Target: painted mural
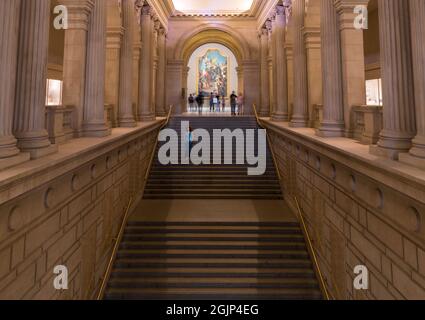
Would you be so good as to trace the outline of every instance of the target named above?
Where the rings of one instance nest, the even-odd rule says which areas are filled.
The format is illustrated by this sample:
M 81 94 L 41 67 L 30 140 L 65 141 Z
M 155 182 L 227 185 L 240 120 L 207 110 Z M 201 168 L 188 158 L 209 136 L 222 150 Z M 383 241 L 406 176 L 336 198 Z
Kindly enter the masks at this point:
M 209 49 L 205 55 L 199 58 L 198 71 L 198 92 L 202 92 L 204 95 L 208 95 L 212 92 L 217 93 L 222 96 L 228 96 L 228 58 L 220 53 L 219 49 Z

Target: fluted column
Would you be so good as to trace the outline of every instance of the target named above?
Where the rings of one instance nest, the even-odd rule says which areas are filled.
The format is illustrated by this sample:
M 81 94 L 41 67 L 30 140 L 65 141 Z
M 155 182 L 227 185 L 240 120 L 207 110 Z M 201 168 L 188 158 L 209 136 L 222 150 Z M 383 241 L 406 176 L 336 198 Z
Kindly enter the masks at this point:
M 269 52 L 268 61 L 269 83 L 269 95 L 270 107 L 269 114 L 272 115 L 274 111 L 275 99 L 275 71 L 274 67 L 275 63 L 275 47 L 273 33 L 273 23 L 271 19 L 269 19 L 266 23 L 266 27 L 268 30 L 268 44 Z
M 12 132 L 13 116 L 15 96 L 18 39 L 19 19 L 21 0 L 0 1 L 0 28 L 2 31 L 0 34 L 0 43 L 2 44 L 0 48 L 0 140 L 0 170 L 29 159 L 29 154 L 21 154 L 17 146 L 17 141 Z
M 165 91 L 166 59 L 166 31 L 164 28 L 160 28 L 158 35 L 158 67 L 157 74 L 156 91 L 157 89 L 156 98 L 156 111 L 158 115 L 166 115 L 167 111 L 165 97 Z
M 151 82 L 152 80 L 151 87 L 151 93 L 150 104 L 151 112 L 155 117 L 157 113 L 156 109 L 157 93 L 156 88 L 157 82 L 158 60 L 158 34 L 161 25 L 155 14 L 153 18 L 152 30 L 151 47 Z
M 262 28 L 259 35 L 260 39 L 261 49 L 261 104 L 259 110 L 259 116 L 268 116 L 270 113 L 270 100 L 269 83 L 268 60 L 269 56 L 269 52 L 268 48 L 269 42 L 268 32 L 267 28 Z
M 139 120 L 144 121 L 151 121 L 155 119 L 155 117 L 151 110 L 150 102 L 152 79 L 151 75 L 152 65 L 151 59 L 152 55 L 151 47 L 152 31 L 152 21 L 151 16 L 152 10 L 150 6 L 146 5 L 141 9 L 141 22 L 142 44 L 142 50 L 140 66 L 139 79 L 139 116 Z
M 294 88 L 294 100 L 293 113 L 291 121 L 291 126 L 296 127 L 303 127 L 307 126 L 308 118 L 308 100 L 307 77 L 306 52 L 304 41 L 304 24 L 305 4 L 305 0 L 296 0 L 293 3 L 293 11 L 292 15 L 294 27 L 293 30 L 293 58 L 294 68 L 293 72 Z
M 119 97 L 119 125 L 122 127 L 135 127 L 136 123 L 133 115 L 132 104 L 132 92 L 133 70 L 133 46 L 135 26 L 134 13 L 134 0 L 122 0 L 122 19 L 124 31 L 121 48 L 120 65 Z
M 89 19 L 93 6 L 92 0 L 59 0 L 58 3 L 65 6 L 68 10 L 68 29 L 65 30 L 65 37 L 63 67 L 63 93 L 62 100 L 64 106 L 73 106 L 75 109 L 75 116 L 73 120 L 74 137 L 82 136 L 85 81 L 86 58 L 87 46 L 87 36 Z
M 321 26 L 322 48 L 321 54 L 322 58 L 323 96 L 323 120 L 317 132 L 318 136 L 328 136 L 332 137 L 339 136 L 343 136 L 345 127 L 344 122 L 343 99 L 342 80 L 341 51 L 338 19 L 336 9 L 334 5 L 334 0 L 321 0 Z
M 94 5 L 90 21 L 87 45 L 86 83 L 85 87 L 84 110 L 84 122 L 83 127 L 85 136 L 89 136 L 102 137 L 110 134 L 110 128 L 107 126 L 105 117 L 104 96 L 105 72 L 106 29 L 106 1 L 102 0 L 94 0 Z
M 114 128 L 119 126 L 119 106 L 120 74 L 121 52 L 124 30 L 122 18 L 123 12 L 123 5 L 122 0 L 119 1 L 115 0 L 106 0 L 107 4 L 106 35 L 106 48 L 105 79 L 104 104 L 109 106 L 111 111 L 109 121 Z
M 414 78 L 416 117 L 417 134 L 413 141 L 413 146 L 410 150 L 409 155 L 400 154 L 400 160 L 420 167 L 425 169 L 425 76 L 425 23 L 425 2 L 422 0 L 410 0 L 410 13 L 411 25 L 413 60 L 413 66 Z
M 377 147 L 371 147 L 371 153 L 389 157 L 393 159 L 398 159 L 399 153 L 409 151 L 412 145 L 412 139 L 416 133 L 413 82 L 412 53 L 410 35 L 409 10 L 409 1 L 403 0 L 378 0 L 379 12 L 379 19 L 381 58 L 382 79 L 383 89 L 383 118 L 384 122 Z
M 133 114 L 136 121 L 139 119 L 139 113 L 138 109 L 139 105 L 139 79 L 141 51 L 142 48 L 140 26 L 138 19 L 135 25 L 136 28 L 134 33 L 133 52 L 133 71 L 132 93 L 133 97 L 132 99 L 133 107 Z
M 285 27 L 286 23 L 285 8 L 282 6 L 277 6 L 276 12 L 275 31 L 276 58 L 275 69 L 276 67 L 276 79 L 275 90 L 276 106 L 271 120 L 278 121 L 288 121 L 288 94 L 287 71 L 287 64 L 286 54 L 284 46 L 285 42 Z
M 15 136 L 18 140 L 18 146 L 22 151 L 30 153 L 33 159 L 55 152 L 58 149 L 50 143 L 46 129 L 45 122 L 46 80 L 49 37 L 50 5 L 50 0 L 40 0 L 36 1 L 25 1 L 25 5 L 21 5 L 19 27 L 19 41 L 18 58 L 16 95 L 13 131 Z
M 367 7 L 369 0 L 357 0 L 354 2 L 351 0 L 336 0 L 335 4 L 339 18 L 339 22 L 341 43 L 342 69 L 343 96 L 344 110 L 344 117 L 346 133 L 346 137 L 354 137 L 355 119 L 352 112 L 353 106 L 366 105 L 365 68 L 365 63 L 363 51 L 364 45 L 363 34 L 363 30 L 356 29 L 353 22 L 358 14 L 354 12 L 355 7 L 362 5 Z

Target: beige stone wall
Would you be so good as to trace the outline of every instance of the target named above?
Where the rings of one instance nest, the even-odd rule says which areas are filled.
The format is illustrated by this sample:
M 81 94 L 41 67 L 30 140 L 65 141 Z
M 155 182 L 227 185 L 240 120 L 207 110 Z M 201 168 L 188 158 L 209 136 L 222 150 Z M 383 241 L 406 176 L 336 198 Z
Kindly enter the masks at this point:
M 282 185 L 286 201 L 295 209 L 294 195 L 297 197 L 304 212 L 310 234 L 319 257 L 320 264 L 327 286 L 333 297 L 341 299 L 425 299 L 425 237 L 423 232 L 425 227 L 425 178 L 422 170 L 392 162 L 369 155 L 367 146 L 361 146 L 351 140 L 343 138 L 329 139 L 317 138 L 312 129 L 291 129 L 285 124 L 278 124 L 265 121 L 265 125 L 268 129 L 278 161 L 278 165 L 283 178 Z M 355 265 L 365 265 L 369 271 L 369 290 L 361 291 L 353 289 L 354 269 Z
M 109 259 L 113 245 L 113 239 L 117 234 L 125 211 L 131 197 L 137 202 L 143 191 L 144 178 L 161 121 L 154 121 L 132 129 L 115 129 L 110 137 L 99 139 L 82 138 L 73 140 L 59 147 L 59 153 L 0 172 L 0 299 L 93 299 L 97 293 Z M 69 272 L 69 290 L 63 291 L 55 290 L 53 286 L 54 275 L 53 268 L 58 265 L 65 265 Z

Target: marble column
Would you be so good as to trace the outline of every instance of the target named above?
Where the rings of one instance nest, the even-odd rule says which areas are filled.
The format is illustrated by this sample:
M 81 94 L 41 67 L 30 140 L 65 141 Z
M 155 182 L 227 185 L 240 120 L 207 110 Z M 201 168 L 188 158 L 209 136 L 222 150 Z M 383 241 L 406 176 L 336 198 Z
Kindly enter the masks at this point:
M 416 135 L 414 89 L 412 59 L 412 50 L 410 34 L 409 11 L 409 1 L 403 0 L 378 0 L 379 16 L 381 59 L 382 78 L 383 90 L 383 129 L 380 134 L 380 139 L 377 146 L 372 146 L 370 151 L 374 154 L 384 156 L 393 159 L 398 159 L 399 153 L 408 152 L 412 146 L 412 139 Z
M 166 31 L 164 28 L 160 28 L 158 32 L 158 67 L 156 80 L 156 111 L 158 115 L 165 116 L 168 111 L 166 106 L 165 95 L 165 87 L 166 65 Z
M 363 30 L 356 29 L 353 22 L 358 14 L 354 12 L 355 7 L 360 5 L 367 6 L 369 0 L 357 0 L 354 4 L 352 0 L 336 0 L 335 4 L 339 18 L 339 22 L 341 43 L 342 69 L 343 93 L 345 132 L 347 137 L 354 137 L 355 120 L 353 107 L 367 104 L 366 103 L 365 72 L 364 45 L 363 34 Z
M 243 72 L 243 67 L 239 66 L 236 69 L 238 81 L 238 94 L 244 92 L 244 86 L 243 77 L 244 79 Z
M 134 0 L 122 0 L 122 19 L 124 31 L 122 42 L 120 60 L 120 69 L 119 92 L 119 123 L 120 127 L 135 127 L 136 123 L 133 115 L 132 104 L 132 97 L 133 65 L 133 46 L 135 26 L 134 13 Z
M 152 30 L 151 57 L 151 82 L 152 80 L 151 87 L 151 91 L 150 104 L 151 112 L 155 117 L 157 113 L 156 108 L 157 93 L 156 88 L 157 82 L 158 60 L 158 34 L 161 25 L 155 14 L 153 18 Z
M 18 146 L 22 151 L 30 153 L 32 159 L 38 158 L 52 153 L 57 151 L 57 147 L 51 144 L 49 140 L 45 122 L 46 116 L 46 91 L 47 67 L 49 36 L 50 6 L 50 0 L 39 0 L 37 1 L 27 1 L 21 6 L 19 26 L 19 36 L 17 78 L 13 132 L 18 141 Z
M 73 106 L 75 114 L 73 120 L 74 137 L 82 136 L 85 80 L 86 57 L 87 47 L 87 36 L 89 19 L 93 6 L 92 0 L 59 0 L 58 3 L 67 7 L 68 11 L 68 29 L 65 30 L 65 37 L 63 67 L 63 93 L 62 100 L 64 106 Z
M 261 104 L 259 110 L 259 115 L 263 117 L 265 116 L 269 116 L 270 112 L 270 101 L 269 80 L 268 59 L 269 55 L 268 44 L 269 46 L 268 32 L 267 28 L 262 28 L 259 34 L 260 39 L 261 51 Z
M 104 99 L 105 71 L 106 45 L 106 1 L 102 0 L 94 0 L 94 5 L 90 21 L 87 45 L 87 60 L 85 92 L 84 103 L 84 119 L 83 128 L 85 136 L 102 137 L 110 134 L 110 128 L 106 125 Z
M 138 107 L 139 105 L 139 80 L 140 62 L 142 45 L 141 41 L 140 24 L 136 23 L 135 25 L 136 29 L 134 33 L 133 50 L 133 71 L 132 93 L 133 97 L 132 99 L 133 107 L 133 114 L 136 121 L 139 119 Z
M 2 45 L 0 48 L 0 75 L 0 170 L 20 163 L 29 159 L 29 154 L 20 153 L 17 147 L 17 141 L 12 132 L 13 118 L 15 95 L 18 38 L 17 36 L 19 28 L 19 16 L 21 0 L 0 1 L 0 28 L 2 31 L 0 34 L 0 42 Z
M 305 48 L 304 35 L 305 0 L 296 0 L 293 3 L 293 10 L 292 17 L 294 26 L 293 31 L 293 63 L 294 97 L 293 112 L 291 122 L 291 127 L 303 127 L 307 126 L 308 118 L 308 98 L 307 75 L 306 52 Z
M 322 47 L 321 55 L 322 59 L 323 95 L 323 119 L 320 125 L 316 132 L 318 136 L 331 137 L 343 136 L 345 132 L 343 102 L 342 75 L 340 39 L 338 17 L 334 4 L 334 0 L 321 0 L 321 25 Z
M 112 127 L 119 127 L 119 98 L 121 50 L 122 43 L 124 32 L 122 17 L 123 11 L 122 5 L 122 0 L 119 1 L 115 0 L 106 0 L 107 4 L 107 15 L 106 24 L 107 28 L 106 39 L 106 48 L 105 81 L 105 105 L 109 106 L 111 111 L 109 119 Z
M 285 37 L 285 44 L 284 48 L 285 48 L 287 72 L 287 77 L 288 99 L 288 117 L 287 121 L 290 121 L 292 117 L 293 106 L 294 96 L 294 82 L 293 78 L 294 74 L 293 55 L 293 29 L 292 22 L 290 19 L 288 24 L 287 22 Z
M 307 65 L 308 99 L 308 117 L 309 121 L 308 126 L 314 128 L 315 120 L 313 114 L 315 105 L 322 105 L 322 76 L 321 53 L 320 19 L 320 0 L 308 1 L 308 3 L 308 10 L 304 20 L 304 29 L 303 29 L 305 41 Z
M 152 40 L 152 10 L 150 6 L 146 5 L 142 7 L 141 14 L 141 22 L 142 44 L 142 50 L 139 75 L 139 105 L 138 112 L 140 121 L 152 121 L 156 118 L 152 112 L 150 102 L 151 98 L 152 76 L 152 48 L 151 50 Z
M 413 64 L 415 96 L 416 118 L 417 134 L 413 141 L 413 146 L 410 150 L 410 154 L 400 154 L 400 160 L 425 169 L 425 77 L 424 79 L 425 71 L 425 2 L 422 0 L 410 0 L 410 15 L 412 40 Z
M 165 104 L 165 85 L 166 63 L 167 63 L 166 58 L 166 40 L 167 38 L 165 29 L 161 26 L 158 31 L 158 67 L 156 73 L 156 98 L 155 105 L 156 114 L 160 116 L 165 116 L 167 113 L 167 107 Z
M 287 71 L 287 62 L 285 48 L 285 37 L 286 15 L 285 8 L 282 6 L 276 6 L 276 19 L 274 27 L 276 52 L 276 58 L 275 62 L 276 72 L 275 95 L 276 105 L 272 116 L 272 120 L 277 121 L 288 121 L 288 94 Z
M 268 61 L 269 83 L 269 95 L 270 107 L 269 114 L 272 115 L 274 111 L 275 92 L 274 88 L 275 84 L 275 75 L 274 62 L 275 56 L 274 52 L 275 48 L 273 41 L 273 24 L 271 19 L 270 19 L 266 21 L 266 27 L 268 30 L 268 44 L 269 52 Z

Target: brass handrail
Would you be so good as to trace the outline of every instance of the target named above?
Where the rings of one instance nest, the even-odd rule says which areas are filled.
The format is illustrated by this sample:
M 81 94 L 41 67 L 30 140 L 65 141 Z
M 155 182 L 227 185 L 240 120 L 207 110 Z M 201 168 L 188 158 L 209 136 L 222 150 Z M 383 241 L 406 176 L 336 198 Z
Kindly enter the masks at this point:
M 266 137 L 272 156 L 273 162 L 275 166 L 275 167 L 279 182 L 283 181 L 282 180 L 282 177 L 280 171 L 274 151 L 269 134 L 268 135 L 267 129 L 266 132 Z M 256 120 L 258 124 L 261 128 L 266 129 L 264 126 L 262 125 L 257 112 L 256 106 L 254 103 L 253 107 Z
M 123 220 L 118 233 L 117 237 L 113 239 L 115 242 L 108 265 L 103 278 L 99 292 L 97 296 L 97 300 L 102 300 L 109 280 L 116 257 L 122 238 L 124 234 L 125 228 L 128 222 L 132 202 L 133 198 L 130 198 Z M 142 190 L 144 190 L 145 185 L 150 172 L 150 170 L 156 151 L 156 147 L 158 143 L 158 139 L 156 139 L 155 146 L 152 151 L 149 164 L 145 176 L 144 185 Z M 171 117 L 172 110 L 173 106 L 171 105 L 165 122 L 160 128 L 161 131 L 165 126 L 167 126 Z
M 308 245 L 308 249 L 311 257 L 313 261 L 315 272 L 319 280 L 319 284 L 322 292 L 326 300 L 330 300 L 329 292 L 328 291 L 320 268 L 315 250 L 313 245 L 308 231 L 303 216 L 298 200 L 296 196 L 294 196 L 295 201 L 301 226 L 303 233 Z M 272 157 L 278 177 L 279 182 L 282 183 L 282 178 L 275 154 L 275 153 L 268 133 L 266 129 L 266 134 L 268 142 Z M 255 103 L 253 107 L 257 123 L 262 128 L 266 128 L 262 124 L 260 120 L 257 111 Z
M 130 198 L 129 202 L 127 206 L 125 214 L 120 227 L 119 232 L 116 238 L 112 239 L 115 243 L 108 264 L 105 274 L 102 280 L 101 286 L 99 292 L 97 296 L 97 300 L 102 300 L 111 274 L 112 270 L 116 257 L 117 252 L 123 236 L 125 228 L 127 224 L 129 216 L 131 206 L 133 198 Z
M 319 279 L 319 283 L 321 288 L 321 290 L 326 300 L 330 300 L 329 292 L 328 291 L 319 264 L 315 250 L 311 240 L 311 238 L 307 229 L 305 222 L 300 205 L 296 196 L 294 196 L 294 198 L 296 205 L 300 222 L 304 235 L 307 241 L 308 246 L 308 250 L 313 260 L 313 264 L 315 267 L 316 275 Z
M 155 155 L 158 144 L 159 133 L 158 132 L 158 136 L 155 142 L 151 155 L 150 159 L 145 175 L 144 179 L 144 183 L 145 185 L 149 177 L 150 171 Z M 168 114 L 166 120 L 162 126 L 160 127 L 160 131 L 167 126 L 171 117 L 173 106 L 174 105 L 170 105 L 169 108 Z M 143 189 L 144 191 L 144 186 Z

